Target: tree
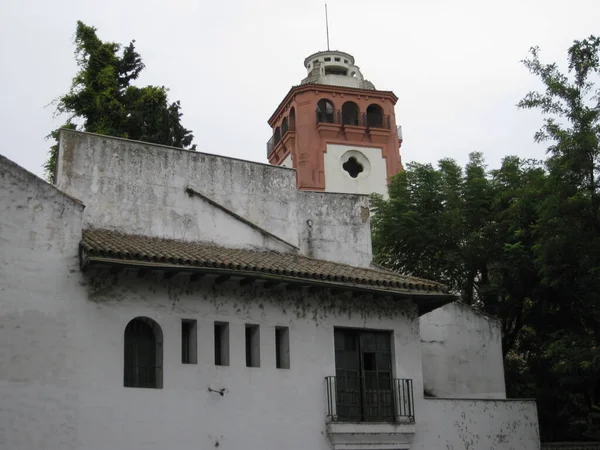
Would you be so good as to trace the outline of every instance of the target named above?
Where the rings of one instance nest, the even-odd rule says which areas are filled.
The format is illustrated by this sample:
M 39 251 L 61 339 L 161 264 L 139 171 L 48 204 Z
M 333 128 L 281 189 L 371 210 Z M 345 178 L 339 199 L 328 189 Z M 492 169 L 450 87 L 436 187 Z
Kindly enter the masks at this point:
M 572 423 L 586 419 L 588 427 L 585 434 L 600 441 L 600 431 L 592 425 L 593 412 L 597 407 L 600 376 L 600 325 L 600 196 L 599 187 L 600 163 L 600 90 L 595 83 L 600 73 L 600 38 L 592 36 L 581 41 L 575 41 L 567 51 L 568 75 L 561 72 L 556 64 L 545 64 L 540 61 L 538 48 L 532 48 L 530 58 L 524 61 L 525 66 L 544 84 L 545 91 L 528 93 L 518 107 L 539 109 L 545 117 L 542 128 L 535 134 L 535 141 L 549 142 L 547 162 L 548 181 L 543 200 L 538 204 L 539 224 L 535 231 L 535 257 L 542 284 L 553 291 L 554 295 L 548 297 L 544 315 L 544 323 L 537 324 L 536 333 L 539 337 L 540 356 L 560 383 L 560 388 L 571 394 L 565 400 Z
M 97 36 L 95 28 L 78 21 L 74 41 L 76 48 L 75 54 L 79 70 L 73 79 L 70 91 L 55 101 L 57 115 L 68 114 L 65 128 L 78 129 L 90 132 L 177 147 L 195 149 L 195 145 L 191 146 L 193 138 L 192 132 L 181 125 L 180 101 L 169 103 L 166 87 L 153 86 L 137 87 L 130 84 L 138 78 L 144 67 L 141 56 L 135 50 L 135 41 L 124 47 L 116 43 L 101 41 Z M 49 157 L 44 166 L 47 177 L 50 181 L 54 177 L 58 147 L 57 143 L 50 148 Z M 59 131 L 55 130 L 47 137 L 56 139 Z
M 446 159 L 440 161 L 437 169 L 430 165 L 410 163 L 405 171 L 394 177 L 389 187 L 389 200 L 377 196 L 373 197 L 373 243 L 375 258 L 379 263 L 396 271 L 445 283 L 467 303 L 499 317 L 503 328 L 503 349 L 505 354 L 511 350 L 536 303 L 539 283 L 534 264 L 532 248 L 532 226 L 536 221 L 536 203 L 539 199 L 539 190 L 545 179 L 545 171 L 536 165 L 515 157 L 506 157 L 500 169 L 488 173 L 481 153 L 472 153 L 464 171 L 452 160 Z
M 545 117 L 541 130 L 534 135 L 537 142 L 549 142 L 547 159 L 541 164 L 507 156 L 499 169 L 486 172 L 481 155 L 473 154 L 464 172 L 450 160 L 441 160 L 437 169 L 429 165 L 409 164 L 405 172 L 394 177 L 389 187 L 390 200 L 374 197 L 373 243 L 376 259 L 382 264 L 405 273 L 434 279 L 446 283 L 468 303 L 501 318 L 508 395 L 537 398 L 542 441 L 600 439 L 600 428 L 595 422 L 600 416 L 600 193 L 600 90 L 596 84 L 600 69 L 600 38 L 593 36 L 576 42 L 567 50 L 568 74 L 561 73 L 557 64 L 545 64 L 540 61 L 538 48 L 533 48 L 524 65 L 543 82 L 544 92 L 529 92 L 518 107 L 539 109 Z

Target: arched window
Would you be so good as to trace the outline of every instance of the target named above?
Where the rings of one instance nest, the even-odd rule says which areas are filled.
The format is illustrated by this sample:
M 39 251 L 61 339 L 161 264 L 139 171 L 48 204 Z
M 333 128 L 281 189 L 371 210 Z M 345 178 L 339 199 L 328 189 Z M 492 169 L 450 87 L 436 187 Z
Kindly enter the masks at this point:
M 342 124 L 347 125 L 359 125 L 359 108 L 357 104 L 353 102 L 349 101 L 344 103 L 342 107 Z
M 152 388 L 162 388 L 162 357 L 163 337 L 161 327 L 153 320 L 146 317 L 137 317 L 129 322 L 125 329 L 124 338 L 124 386 L 129 387 Z
M 383 128 L 384 121 L 383 120 L 383 112 L 382 107 L 376 104 L 372 104 L 367 107 L 366 116 L 367 126 L 377 128 Z
M 287 117 L 283 119 L 281 127 L 281 135 L 283 136 L 287 133 L 288 129 L 288 119 Z
M 274 145 L 277 145 L 279 142 L 281 138 L 281 134 L 280 129 L 278 126 L 275 130 L 274 135 Z
M 317 104 L 317 123 L 323 123 L 321 122 L 330 123 L 334 123 L 334 106 L 332 102 L 326 99 L 321 99 Z

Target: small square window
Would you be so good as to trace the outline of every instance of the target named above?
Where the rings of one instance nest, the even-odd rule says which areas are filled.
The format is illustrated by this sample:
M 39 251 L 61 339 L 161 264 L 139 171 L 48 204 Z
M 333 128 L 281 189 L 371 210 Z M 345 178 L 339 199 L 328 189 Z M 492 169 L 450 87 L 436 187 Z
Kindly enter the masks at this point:
M 331 58 L 330 57 L 326 57 L 325 56 L 324 61 L 327 62 L 331 61 Z
M 319 62 L 319 60 L 317 59 L 312 61 L 314 62 L 313 63 L 315 64 Z
M 182 319 L 181 327 L 182 337 L 182 364 L 197 364 L 197 321 L 192 319 Z
M 245 329 L 246 359 L 246 367 L 260 367 L 260 336 L 259 325 L 253 325 L 247 324 Z
M 337 62 L 341 61 L 342 60 L 338 57 L 336 57 L 333 59 Z
M 348 64 L 348 60 L 346 59 L 344 59 L 344 63 L 347 64 Z

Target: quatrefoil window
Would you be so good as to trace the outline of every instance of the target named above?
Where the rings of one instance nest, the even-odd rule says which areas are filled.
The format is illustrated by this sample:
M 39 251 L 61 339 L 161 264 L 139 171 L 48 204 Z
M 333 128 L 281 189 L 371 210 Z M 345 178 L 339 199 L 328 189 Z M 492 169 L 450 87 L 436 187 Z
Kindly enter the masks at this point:
M 357 178 L 360 173 L 364 171 L 363 165 L 358 161 L 356 157 L 352 156 L 342 165 L 343 169 L 353 178 Z

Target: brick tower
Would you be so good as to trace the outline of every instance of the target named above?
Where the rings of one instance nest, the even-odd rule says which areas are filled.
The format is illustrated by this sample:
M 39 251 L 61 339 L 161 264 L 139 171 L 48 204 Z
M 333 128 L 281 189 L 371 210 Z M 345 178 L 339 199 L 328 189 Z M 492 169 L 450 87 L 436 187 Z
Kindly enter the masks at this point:
M 396 125 L 394 107 L 398 99 L 393 92 L 377 90 L 371 82 L 366 80 L 350 54 L 339 51 L 323 51 L 311 55 L 305 59 L 304 64 L 308 73 L 299 86 L 292 87 L 268 121 L 274 133 L 267 145 L 268 160 L 271 164 L 292 167 L 297 170 L 297 188 L 305 190 L 366 194 L 378 193 L 387 197 L 387 183 L 390 177 L 401 171 L 400 147 L 402 142 L 401 128 Z

